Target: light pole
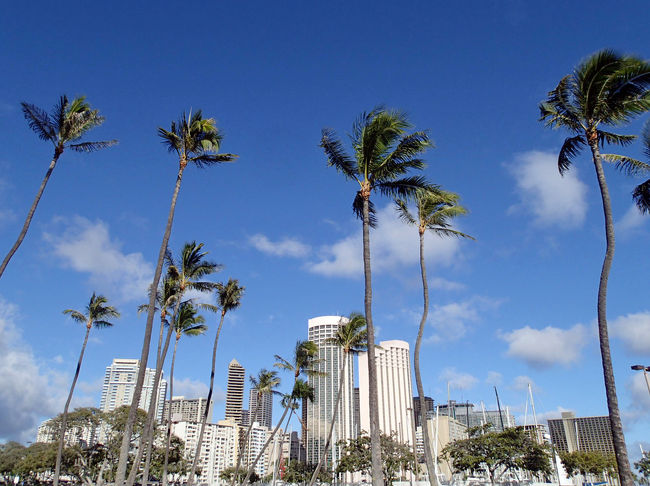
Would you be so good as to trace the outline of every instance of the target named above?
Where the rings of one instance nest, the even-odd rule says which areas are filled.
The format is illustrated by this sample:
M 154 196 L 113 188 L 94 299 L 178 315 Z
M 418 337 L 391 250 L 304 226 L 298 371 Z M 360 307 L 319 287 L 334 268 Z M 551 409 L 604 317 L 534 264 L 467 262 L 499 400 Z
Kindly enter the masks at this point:
M 644 376 L 648 390 L 648 391 L 650 395 L 650 382 L 648 376 L 648 372 L 650 372 L 650 366 L 637 365 L 633 365 L 632 367 L 631 365 L 631 369 L 637 371 L 643 371 Z

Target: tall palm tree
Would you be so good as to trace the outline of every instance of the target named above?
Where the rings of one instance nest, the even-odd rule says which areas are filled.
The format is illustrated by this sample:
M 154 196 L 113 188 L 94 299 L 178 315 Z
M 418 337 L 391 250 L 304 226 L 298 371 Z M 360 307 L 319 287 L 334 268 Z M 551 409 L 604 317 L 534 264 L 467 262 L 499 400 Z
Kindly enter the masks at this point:
M 333 413 L 324 449 L 310 481 L 309 486 L 313 485 L 317 478 L 327 455 L 330 447 L 334 426 L 336 422 L 338 410 L 340 406 L 344 384 L 346 366 L 351 356 L 367 350 L 367 335 L 366 322 L 364 316 L 358 313 L 352 313 L 346 323 L 342 322 L 333 337 L 326 340 L 324 344 L 340 347 L 343 353 L 343 359 L 341 367 L 339 371 L 339 384 Z
M 650 212 L 650 178 L 636 187 L 633 192 L 633 197 L 640 211 L 645 214 Z M 650 160 L 650 123 L 646 123 L 642 135 L 642 140 L 644 147 L 644 152 L 647 158 Z
M 561 175 L 571 167 L 573 160 L 583 148 L 589 147 L 597 177 L 603 205 L 606 239 L 606 250 L 600 277 L 597 302 L 598 330 L 605 387 L 615 453 L 622 486 L 632 486 L 633 478 L 629 464 L 619 410 L 610 351 L 606 313 L 607 284 L 615 247 L 614 226 L 609 193 L 603 168 L 602 160 L 613 162 L 623 171 L 633 173 L 643 169 L 645 164 L 629 157 L 613 154 L 601 154 L 601 147 L 606 144 L 629 145 L 635 136 L 615 134 L 604 129 L 609 126 L 614 127 L 623 125 L 638 115 L 650 109 L 650 63 L 631 56 L 622 56 L 607 49 L 594 54 L 561 80 L 557 86 L 539 106 L 541 115 L 540 121 L 544 121 L 547 127 L 566 129 L 574 135 L 566 138 L 559 153 L 558 166 Z
M 93 293 L 87 306 L 84 312 L 68 309 L 64 310 L 63 313 L 70 316 L 74 320 L 85 325 L 86 331 L 84 339 L 73 380 L 71 386 L 64 408 L 61 424 L 61 428 L 57 452 L 54 479 L 54 486 L 58 486 L 68 413 L 69 407 L 78 378 L 90 331 L 92 327 L 101 328 L 112 327 L 113 323 L 107 320 L 113 318 L 119 318 L 120 314 L 114 307 L 106 305 L 109 300 L 104 296 Z
M 276 394 L 280 393 L 275 390 L 279 385 L 280 381 L 277 371 L 273 370 L 261 369 L 257 377 L 250 376 L 251 388 L 257 392 L 257 403 L 252 415 L 249 419 L 249 424 L 245 434 L 243 442 L 240 446 L 236 464 L 235 471 L 239 471 L 243 454 L 248 446 L 249 438 L 257 415 L 261 406 L 263 395 Z M 234 475 L 231 482 L 231 486 L 234 486 L 236 480 L 238 475 Z
M 157 288 L 162 273 L 163 263 L 171 232 L 177 199 L 184 171 L 189 163 L 201 168 L 225 162 L 233 162 L 238 156 L 231 154 L 222 154 L 218 153 L 222 138 L 218 130 L 214 118 L 204 119 L 200 110 L 188 116 L 183 114 L 178 122 L 172 122 L 170 130 L 159 128 L 158 133 L 170 152 L 175 152 L 179 159 L 179 166 L 166 226 L 160 248 L 154 276 L 151 287 Z M 123 486 L 125 478 L 131 437 L 144 381 L 146 364 L 148 360 L 155 309 L 155 294 L 151 292 L 140 360 L 141 365 L 139 369 L 128 419 L 123 436 L 120 451 L 115 480 L 116 486 Z
M 176 355 L 179 341 L 183 335 L 188 336 L 196 336 L 204 334 L 208 328 L 205 324 L 205 319 L 202 315 L 198 314 L 198 310 L 190 301 L 183 302 L 177 311 L 172 327 L 175 333 L 175 340 L 170 370 L 169 387 L 169 400 L 170 408 L 166 434 L 166 440 L 162 478 L 163 486 L 167 486 L 167 472 L 169 457 L 169 453 L 171 442 L 171 405 L 173 397 L 174 373 Z
M 16 241 L 0 265 L 0 278 L 1 278 L 10 260 L 18 249 L 25 237 L 36 209 L 44 190 L 61 154 L 67 149 L 79 152 L 93 152 L 116 144 L 118 140 L 113 140 L 93 142 L 83 142 L 79 141 L 88 131 L 104 123 L 104 117 L 100 116 L 98 110 L 93 110 L 83 96 L 76 98 L 69 102 L 67 96 L 63 95 L 50 114 L 35 105 L 21 102 L 22 110 L 30 128 L 38 135 L 41 140 L 50 141 L 54 146 L 54 155 L 38 190 L 20 233 Z
M 216 284 L 201 279 L 220 270 L 221 265 L 205 260 L 208 252 L 203 250 L 203 243 L 187 242 L 183 247 L 179 260 L 175 260 L 170 252 L 166 252 L 167 270 L 167 278 L 173 282 L 172 287 L 177 289 L 174 299 L 174 307 L 172 322 L 176 321 L 180 305 L 186 291 L 191 290 L 202 292 L 208 292 L 215 288 Z M 145 432 L 142 436 L 134 465 L 139 466 L 139 460 L 144 451 L 143 447 L 146 443 L 146 455 L 144 471 L 144 478 L 148 478 L 149 469 L 153 440 L 156 401 L 150 400 L 147 421 Z M 174 327 L 169 325 L 163 349 L 157 361 L 152 392 L 152 396 L 157 396 L 158 389 L 162 374 L 162 370 L 166 357 Z M 134 483 L 138 467 L 133 467 L 126 482 L 130 486 Z
M 417 191 L 413 197 L 417 212 L 416 216 L 412 215 L 405 201 L 400 199 L 396 200 L 397 211 L 401 219 L 407 223 L 418 227 L 419 239 L 420 264 L 423 290 L 423 311 L 417 335 L 413 359 L 416 381 L 420 404 L 420 422 L 422 426 L 426 462 L 431 486 L 435 486 L 438 478 L 433 474 L 434 469 L 434 461 L 431 449 L 426 418 L 426 402 L 421 377 L 419 356 L 424 329 L 428 314 L 429 304 L 429 294 L 424 254 L 424 236 L 427 230 L 441 237 L 453 236 L 457 237 L 474 238 L 463 233 L 450 228 L 451 219 L 467 213 L 466 209 L 458 204 L 459 196 L 454 193 L 445 191 L 433 186 L 426 189 Z
M 213 394 L 216 358 L 218 343 L 222 327 L 226 313 L 237 309 L 241 304 L 241 299 L 245 291 L 245 287 L 239 285 L 238 280 L 230 278 L 226 284 L 220 283 L 216 283 L 217 300 L 218 306 L 221 310 L 220 322 L 214 340 L 212 356 L 212 364 L 209 389 L 207 403 L 209 404 Z M 202 420 L 201 427 L 192 465 L 188 480 L 188 486 L 192 486 L 196 469 L 197 468 L 201 445 L 208 416 L 209 407 L 206 407 Z
M 370 229 L 376 222 L 374 206 L 370 198 L 373 191 L 389 197 L 407 197 L 417 189 L 425 186 L 425 180 L 420 176 L 408 176 L 409 171 L 413 169 L 418 170 L 424 168 L 424 162 L 418 157 L 432 145 L 427 133 L 420 131 L 409 134 L 405 133 L 411 126 L 404 114 L 396 111 L 388 111 L 380 107 L 361 115 L 354 125 L 351 137 L 354 154 L 354 159 L 344 151 L 343 146 L 332 130 L 326 129 L 322 132 L 321 146 L 327 155 L 328 165 L 333 166 L 347 178 L 355 181 L 359 186 L 353 202 L 353 212 L 362 219 L 363 231 L 363 255 L 365 288 L 364 303 L 368 337 L 368 361 L 370 424 L 372 471 L 373 485 L 379 486 L 383 485 L 380 440 L 375 349 L 375 334 L 372 316 L 372 294 L 370 252 Z

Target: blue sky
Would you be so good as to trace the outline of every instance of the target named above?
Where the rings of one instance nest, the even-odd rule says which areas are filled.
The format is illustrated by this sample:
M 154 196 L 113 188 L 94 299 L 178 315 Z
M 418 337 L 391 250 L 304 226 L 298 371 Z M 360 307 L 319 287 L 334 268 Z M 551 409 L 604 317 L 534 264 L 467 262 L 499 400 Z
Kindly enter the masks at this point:
M 355 188 L 328 166 L 319 144 L 321 128 L 333 128 L 344 140 L 358 114 L 379 104 L 406 111 L 415 127 L 428 130 L 437 147 L 427 153 L 427 178 L 460 195 L 470 213 L 457 226 L 478 241 L 427 240 L 432 306 L 422 358 L 425 389 L 435 400 L 445 401 L 448 380 L 454 398 L 494 406 L 493 384 L 516 415 L 524 417 L 527 383 L 533 384 L 538 415 L 548 417 L 573 409 L 577 415 L 606 414 L 595 323 L 596 288 L 604 247 L 602 213 L 590 159 L 581 156 L 573 172 L 561 179 L 554 161 L 565 134 L 545 129 L 538 121 L 537 103 L 584 57 L 604 47 L 647 57 L 650 38 L 644 16 L 645 2 L 628 2 L 621 12 L 604 2 L 539 3 L 510 1 L 453 4 L 334 1 L 316 5 L 303 2 L 264 2 L 195 4 L 118 2 L 109 9 L 85 3 L 6 5 L 0 23 L 0 54 L 4 71 L 0 81 L 0 169 L 0 242 L 5 252 L 14 240 L 52 154 L 51 148 L 28 129 L 18 106 L 23 100 L 50 110 L 61 94 L 82 95 L 107 118 L 105 124 L 91 133 L 90 139 L 119 138 L 119 146 L 91 155 L 64 153 L 46 190 L 27 238 L 0 281 L 0 407 L 0 437 L 32 440 L 35 424 L 61 411 L 84 331 L 60 313 L 65 308 L 82 309 L 93 291 L 104 293 L 124 315 L 113 329 L 92 332 L 75 399 L 77 405 L 98 405 L 103 371 L 114 357 L 139 357 L 144 319 L 135 312 L 153 272 L 178 163 L 161 145 L 155 131 L 191 108 L 215 118 L 224 135 L 222 151 L 239 154 L 238 163 L 185 173 L 170 246 L 175 252 L 188 240 L 204 242 L 212 258 L 226 267 L 215 279 L 238 278 L 247 290 L 240 310 L 227 317 L 219 350 L 217 384 L 223 396 L 227 363 L 234 357 L 251 373 L 273 364 L 273 354 L 289 356 L 296 340 L 307 337 L 307 318 L 362 310 L 360 226 L 350 211 Z M 617 226 L 617 252 L 610 281 L 608 310 L 617 385 L 630 452 L 637 455 L 639 441 L 648 442 L 650 400 L 641 373 L 629 371 L 630 364 L 650 364 L 650 311 L 647 288 L 649 224 L 632 207 L 630 192 L 638 181 L 607 171 Z M 402 339 L 414 343 L 421 305 L 416 232 L 396 221 L 389 201 L 377 197 L 381 225 L 373 233 L 375 319 L 380 339 Z M 177 365 L 178 391 L 190 395 L 206 391 L 214 324 L 208 337 L 181 341 Z M 638 134 L 643 119 L 621 131 Z M 639 146 L 626 152 L 641 157 Z M 214 416 L 224 413 L 220 402 Z

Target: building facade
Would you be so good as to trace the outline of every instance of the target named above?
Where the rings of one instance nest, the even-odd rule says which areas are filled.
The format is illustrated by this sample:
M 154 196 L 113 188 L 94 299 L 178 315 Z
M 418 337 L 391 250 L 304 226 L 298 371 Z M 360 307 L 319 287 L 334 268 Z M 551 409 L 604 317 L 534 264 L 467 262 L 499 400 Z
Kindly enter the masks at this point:
M 236 359 L 233 359 L 228 366 L 227 388 L 226 397 L 225 418 L 234 420 L 238 425 L 242 425 L 242 415 L 244 391 L 245 373 L 245 369 L 238 363 Z
M 106 368 L 100 404 L 100 409 L 104 412 L 108 412 L 125 405 L 130 406 L 132 401 L 139 367 L 139 359 L 114 359 L 111 365 Z M 139 408 L 147 410 L 152 399 L 155 369 L 146 368 L 144 382 L 139 404 Z M 163 417 L 167 384 L 162 375 L 156 396 L 156 420 L 161 421 Z
M 558 419 L 548 419 L 548 425 L 552 443 L 560 452 L 572 452 L 576 451 L 591 452 L 601 452 L 605 454 L 614 454 L 614 450 L 611 431 L 609 416 L 576 417 L 573 412 L 562 412 L 562 418 Z
M 416 429 L 421 426 L 421 422 L 420 411 L 421 410 L 420 397 L 414 395 L 413 400 L 414 419 L 415 421 Z M 425 417 L 430 414 L 434 412 L 434 402 L 432 398 L 426 396 L 424 397 L 425 403 Z
M 171 403 L 169 400 L 165 402 L 164 420 L 169 421 L 171 411 L 171 420 L 174 422 L 188 421 L 189 422 L 201 422 L 207 406 L 207 398 L 201 398 L 188 399 L 183 396 L 177 396 L 172 398 Z M 208 422 L 212 422 L 212 417 L 213 401 L 211 401 L 208 413 Z
M 306 463 L 317 464 L 324 450 L 330 423 L 334 414 L 343 360 L 347 360 L 343 376 L 342 396 L 339 405 L 331 443 L 326 462 L 328 468 L 335 467 L 340 458 L 342 448 L 337 445 L 337 441 L 350 439 L 356 437 L 356 425 L 354 421 L 354 361 L 352 355 L 345 357 L 341 348 L 328 343 L 327 339 L 332 338 L 340 326 L 348 321 L 346 317 L 334 316 L 322 316 L 308 320 L 308 339 L 316 343 L 319 347 L 318 362 L 315 369 L 323 373 L 323 376 L 315 376 L 309 377 L 309 383 L 314 389 L 314 402 L 306 401 L 306 428 Z
M 251 388 L 249 398 L 249 406 L 248 410 L 249 420 L 253 420 L 257 422 L 261 425 L 272 429 L 273 396 L 271 393 L 262 393 L 260 396 L 260 406 L 258 411 L 257 408 L 257 404 L 258 394 L 256 389 Z

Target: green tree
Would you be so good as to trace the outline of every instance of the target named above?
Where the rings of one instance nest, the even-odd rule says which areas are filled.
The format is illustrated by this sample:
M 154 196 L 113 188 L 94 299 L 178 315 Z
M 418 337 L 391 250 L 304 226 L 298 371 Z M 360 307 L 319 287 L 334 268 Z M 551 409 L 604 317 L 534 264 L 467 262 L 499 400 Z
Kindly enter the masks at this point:
M 354 355 L 367 350 L 367 335 L 366 322 L 364 316 L 358 313 L 352 313 L 346 323 L 341 322 L 333 338 L 326 339 L 325 344 L 340 347 L 343 353 L 343 358 L 341 368 L 339 371 L 339 381 L 337 395 L 335 401 L 334 412 L 330 424 L 327 439 L 322 454 L 310 480 L 309 486 L 313 485 L 318 477 L 330 447 L 333 431 L 341 401 L 344 383 L 346 366 L 350 356 Z
M 535 442 L 530 435 L 521 427 L 506 428 L 502 431 L 490 431 L 488 426 L 468 428 L 469 438 L 452 442 L 444 448 L 441 455 L 451 461 L 453 468 L 457 471 L 468 471 L 472 473 L 486 472 L 493 484 L 508 471 L 519 469 L 534 473 L 551 474 L 551 468 L 550 457 L 546 447 Z
M 177 352 L 178 344 L 183 335 L 190 336 L 196 336 L 204 334 L 207 330 L 204 317 L 198 314 L 197 308 L 190 302 L 183 302 L 174 317 L 173 328 L 175 332 L 175 340 L 171 363 L 169 383 L 169 403 L 171 403 L 173 396 L 173 392 L 175 361 Z M 163 486 L 167 485 L 167 470 L 172 437 L 171 430 L 172 418 L 171 413 L 167 422 L 167 429 L 162 471 L 162 480 Z
M 232 154 L 217 154 L 223 137 L 218 130 L 214 119 L 204 119 L 200 110 L 189 116 L 182 115 L 178 122 L 172 122 L 170 130 L 159 128 L 158 133 L 170 152 L 175 152 L 179 159 L 179 166 L 166 226 L 160 248 L 153 280 L 151 286 L 152 290 L 158 288 L 172 227 L 176 204 L 184 171 L 188 164 L 192 164 L 198 167 L 205 167 L 225 162 L 233 162 L 237 156 Z M 141 366 L 138 372 L 128 420 L 122 440 L 117 468 L 116 481 L 117 486 L 122 486 L 125 480 L 131 437 L 144 381 L 145 371 L 146 366 Z M 155 309 L 156 293 L 151 291 L 150 296 L 142 349 L 140 363 L 147 363 L 149 354 Z
M 615 127 L 623 125 L 638 115 L 650 109 L 650 64 L 632 56 L 621 56 L 609 50 L 604 50 L 594 54 L 561 80 L 557 86 L 540 105 L 541 119 L 550 128 L 566 128 L 573 136 L 566 138 L 558 156 L 558 167 L 561 175 L 571 167 L 573 160 L 583 148 L 589 147 L 598 182 L 603 205 L 606 239 L 606 250 L 600 277 L 597 302 L 598 330 L 605 387 L 614 447 L 621 480 L 621 486 L 632 486 L 634 482 L 628 458 L 618 404 L 609 341 L 606 312 L 607 294 L 607 284 L 615 249 L 614 223 L 612 214 L 611 201 L 603 167 L 602 161 L 614 162 L 623 172 L 632 173 L 647 170 L 648 166 L 632 158 L 615 154 L 601 154 L 601 147 L 606 144 L 629 145 L 635 137 L 606 131 L 605 127 Z
M 18 473 L 18 465 L 25 455 L 26 447 L 19 443 L 14 441 L 10 441 L 0 445 L 0 480 L 1 484 L 10 485 L 14 485 L 13 479 Z
M 78 379 L 90 331 L 93 327 L 98 328 L 105 328 L 114 326 L 108 319 L 121 317 L 119 313 L 114 307 L 107 305 L 108 299 L 104 296 L 93 293 L 87 306 L 86 305 L 85 313 L 71 309 L 64 310 L 63 313 L 70 316 L 74 320 L 85 325 L 86 329 L 85 335 L 72 383 L 70 389 L 64 408 L 61 424 L 61 429 L 56 457 L 56 461 L 53 482 L 54 486 L 58 486 L 59 480 L 61 463 L 65 438 L 66 424 L 69 406 L 73 395 L 75 386 Z
M 117 140 L 90 142 L 80 142 L 81 138 L 90 130 L 102 124 L 104 120 L 97 110 L 93 110 L 83 97 L 78 97 L 69 102 L 67 96 L 63 95 L 50 114 L 35 105 L 21 102 L 22 110 L 30 128 L 43 140 L 51 142 L 54 146 L 54 153 L 53 158 L 43 179 L 21 230 L 16 241 L 0 265 L 0 278 L 1 278 L 10 260 L 18 249 L 25 237 L 36 209 L 44 190 L 61 154 L 67 149 L 79 152 L 93 152 L 116 144 Z
M 640 460 L 634 464 L 637 469 L 642 476 L 641 480 L 642 484 L 650 484 L 650 452 L 645 452 Z
M 440 237 L 455 237 L 474 238 L 451 228 L 451 220 L 456 217 L 467 213 L 466 209 L 458 204 L 460 198 L 457 194 L 442 190 L 436 186 L 415 192 L 414 198 L 417 215 L 413 215 L 409 210 L 406 201 L 399 199 L 395 201 L 399 217 L 408 224 L 417 226 L 419 235 L 419 246 L 421 274 L 423 289 L 423 311 L 418 330 L 413 357 L 416 382 L 420 404 L 420 422 L 422 426 L 426 462 L 428 471 L 434 471 L 433 455 L 431 449 L 426 417 L 426 404 L 420 369 L 420 350 L 429 308 L 429 293 L 424 254 L 424 234 L 429 231 Z M 437 479 L 434 474 L 429 474 L 429 480 L 432 486 L 436 483 Z
M 242 298 L 245 291 L 245 287 L 239 285 L 238 280 L 230 278 L 226 284 L 220 283 L 216 283 L 216 291 L 218 308 L 221 310 L 220 322 L 215 337 L 212 354 L 210 382 L 207 403 L 211 401 L 213 392 L 217 350 L 220 334 L 226 314 L 240 307 Z M 209 407 L 206 406 L 203 416 L 198 440 L 191 469 L 188 480 L 188 486 L 192 486 L 198 463 L 201 445 L 208 416 Z
M 560 457 L 566 471 L 569 476 L 573 476 L 580 474 L 583 476 L 592 475 L 603 480 L 606 479 L 605 475 L 616 476 L 616 464 L 615 457 L 598 451 L 576 451 L 572 452 L 560 452 Z
M 225 481 L 230 481 L 232 484 L 241 482 L 247 474 L 247 468 L 241 468 L 229 467 L 221 471 L 219 477 Z M 260 480 L 259 475 L 253 471 L 250 477 L 251 482 L 256 482 Z M 237 474 L 234 472 L 237 471 Z
M 354 159 L 346 153 L 340 141 L 332 130 L 326 129 L 322 132 L 321 146 L 327 155 L 329 166 L 333 166 L 347 178 L 356 182 L 359 186 L 353 202 L 353 211 L 362 221 L 364 277 L 365 287 L 364 303 L 368 337 L 368 364 L 369 386 L 370 430 L 372 448 L 373 484 L 379 486 L 383 483 L 381 476 L 381 457 L 375 351 L 375 334 L 372 316 L 372 296 L 370 246 L 370 228 L 376 221 L 371 195 L 375 191 L 385 196 L 406 198 L 417 189 L 425 186 L 425 180 L 419 176 L 407 176 L 411 169 L 421 170 L 425 163 L 418 157 L 432 144 L 425 132 L 405 133 L 411 126 L 403 113 L 377 108 L 370 112 L 362 114 L 354 125 L 351 137 L 354 154 Z
M 382 464 L 382 473 L 387 485 L 391 485 L 400 472 L 416 471 L 416 458 L 408 444 L 399 443 L 395 435 L 381 434 Z M 371 450 L 371 444 L 370 437 L 364 432 L 354 439 L 338 441 L 343 448 L 342 455 L 337 467 L 337 473 L 356 472 L 371 473 L 372 469 Z
M 634 201 L 641 212 L 645 214 L 650 213 L 650 179 L 648 179 L 640 184 L 634 189 L 633 194 Z M 642 133 L 642 141 L 644 148 L 644 153 L 650 161 L 650 123 L 646 123 Z

